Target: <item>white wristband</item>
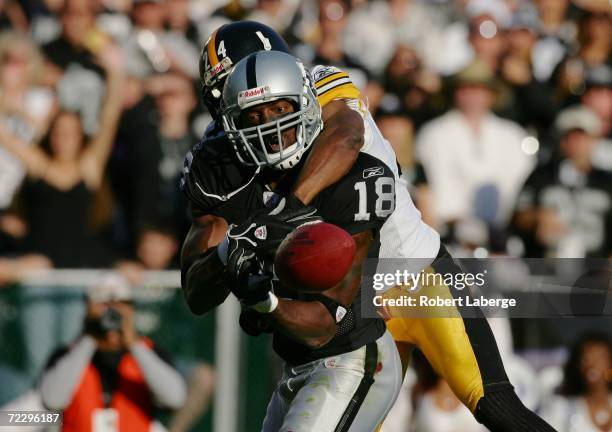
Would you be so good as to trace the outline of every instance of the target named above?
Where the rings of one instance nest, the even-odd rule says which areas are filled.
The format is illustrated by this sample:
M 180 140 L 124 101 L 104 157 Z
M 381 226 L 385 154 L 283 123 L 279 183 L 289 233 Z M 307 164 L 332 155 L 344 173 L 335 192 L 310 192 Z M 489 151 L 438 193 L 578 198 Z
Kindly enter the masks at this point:
M 268 299 L 257 303 L 253 305 L 249 307 L 259 313 L 271 313 L 277 308 L 279 301 L 276 295 L 270 291 L 268 294 Z

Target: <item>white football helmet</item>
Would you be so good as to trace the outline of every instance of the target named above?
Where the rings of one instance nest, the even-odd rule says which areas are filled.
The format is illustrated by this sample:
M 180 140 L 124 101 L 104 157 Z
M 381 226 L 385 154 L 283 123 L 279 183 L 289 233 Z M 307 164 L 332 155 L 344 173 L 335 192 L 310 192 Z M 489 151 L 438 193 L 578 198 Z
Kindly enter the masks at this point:
M 322 129 L 321 108 L 316 97 L 316 92 L 309 74 L 299 59 L 280 51 L 261 51 L 250 55 L 239 62 L 228 76 L 223 91 L 221 104 L 223 125 L 241 163 L 254 166 L 267 166 L 277 169 L 288 169 L 296 165 Z M 296 110 L 271 122 L 256 126 L 243 128 L 241 124 L 240 115 L 243 110 L 261 104 L 283 99 L 290 101 Z M 265 142 L 274 136 L 278 143 L 282 143 L 282 132 L 291 128 L 296 128 L 296 142 L 289 145 L 280 145 L 279 152 L 270 152 Z

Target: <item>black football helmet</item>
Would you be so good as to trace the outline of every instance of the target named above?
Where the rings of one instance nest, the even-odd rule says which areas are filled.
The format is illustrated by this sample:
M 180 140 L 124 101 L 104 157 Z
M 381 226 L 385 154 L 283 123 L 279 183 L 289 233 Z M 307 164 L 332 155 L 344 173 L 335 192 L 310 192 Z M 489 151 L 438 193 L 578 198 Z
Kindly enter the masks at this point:
M 273 29 L 261 23 L 250 21 L 238 21 L 221 26 L 212 33 L 202 50 L 199 62 L 200 77 L 203 87 L 202 95 L 204 104 L 215 119 L 220 116 L 219 107 L 225 78 L 237 63 L 242 59 L 255 52 L 263 50 L 271 50 L 289 53 L 289 48 L 281 36 Z

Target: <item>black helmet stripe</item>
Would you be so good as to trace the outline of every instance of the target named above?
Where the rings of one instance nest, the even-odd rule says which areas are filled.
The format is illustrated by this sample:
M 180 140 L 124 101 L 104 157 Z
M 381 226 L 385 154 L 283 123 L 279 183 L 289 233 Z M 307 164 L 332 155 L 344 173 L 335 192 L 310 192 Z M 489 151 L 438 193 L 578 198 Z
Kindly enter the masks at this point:
M 247 62 L 246 68 L 247 82 L 248 89 L 257 87 L 256 64 L 257 53 L 248 57 Z

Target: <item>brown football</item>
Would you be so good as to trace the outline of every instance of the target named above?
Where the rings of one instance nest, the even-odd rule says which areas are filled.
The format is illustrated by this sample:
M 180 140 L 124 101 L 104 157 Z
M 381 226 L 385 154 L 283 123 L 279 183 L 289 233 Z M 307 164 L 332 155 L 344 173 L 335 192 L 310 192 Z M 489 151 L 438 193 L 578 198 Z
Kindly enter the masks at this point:
M 275 256 L 274 269 L 281 283 L 291 289 L 304 292 L 321 292 L 333 287 L 343 279 L 351 268 L 356 252 L 356 245 L 354 240 L 348 232 L 338 226 L 322 222 L 320 223 L 301 226 L 288 235 L 280 245 Z

